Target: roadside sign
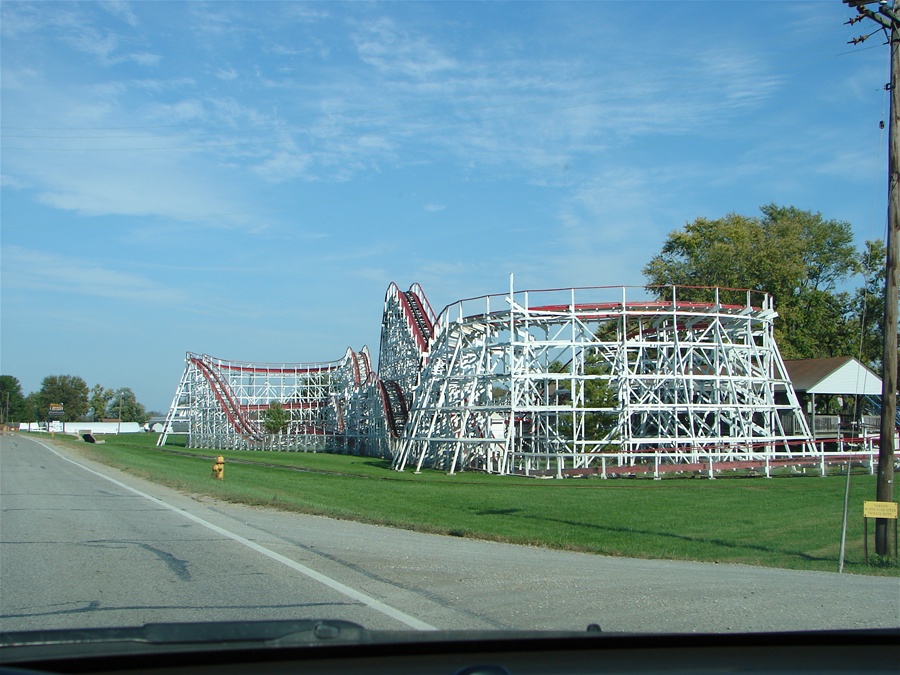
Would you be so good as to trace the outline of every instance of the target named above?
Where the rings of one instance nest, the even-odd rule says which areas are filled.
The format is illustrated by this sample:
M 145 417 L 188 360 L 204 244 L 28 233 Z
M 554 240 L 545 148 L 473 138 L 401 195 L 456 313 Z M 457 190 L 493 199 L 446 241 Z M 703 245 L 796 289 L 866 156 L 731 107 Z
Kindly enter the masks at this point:
M 869 564 L 868 559 L 868 522 L 870 518 L 894 520 L 894 556 L 895 562 L 898 558 L 898 503 L 894 502 L 864 501 L 864 554 L 867 566 Z
M 894 502 L 864 501 L 864 518 L 891 519 L 898 520 L 898 503 Z
M 64 407 L 62 403 L 50 403 L 48 413 L 49 417 L 63 417 L 65 413 L 64 412 Z

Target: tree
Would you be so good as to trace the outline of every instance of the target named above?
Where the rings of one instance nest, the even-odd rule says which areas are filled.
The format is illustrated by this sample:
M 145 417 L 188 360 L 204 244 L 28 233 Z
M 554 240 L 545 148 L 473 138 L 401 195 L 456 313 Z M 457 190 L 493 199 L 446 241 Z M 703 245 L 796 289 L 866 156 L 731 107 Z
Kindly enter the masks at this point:
M 75 421 L 81 418 L 87 411 L 89 407 L 88 398 L 89 390 L 87 384 L 81 377 L 68 375 L 61 375 L 57 376 L 48 376 L 43 379 L 41 388 L 37 395 L 38 419 L 47 420 L 50 404 L 55 403 L 63 404 L 64 417 L 62 421 Z
M 27 408 L 25 399 L 20 382 L 16 377 L 8 375 L 0 375 L 0 411 L 2 411 L 2 415 L 0 415 L 0 422 L 9 423 L 15 423 L 27 421 Z
M 579 432 L 582 440 L 599 440 L 607 436 L 617 425 L 619 415 L 613 411 L 618 404 L 616 393 L 607 379 L 588 379 L 583 381 L 583 400 L 579 407 L 585 409 L 594 409 L 599 408 L 608 410 L 585 412 L 582 417 L 583 427 Z M 609 375 L 610 371 L 609 365 L 603 360 L 597 351 L 592 350 L 585 356 L 584 375 Z M 563 412 L 558 415 L 557 424 L 561 433 L 568 438 L 572 438 L 576 415 Z M 552 373 L 570 373 L 571 362 L 565 364 L 557 360 L 549 364 L 548 371 Z M 565 397 L 570 400 L 574 393 L 565 389 L 565 381 L 559 381 L 559 387 L 554 392 L 558 403 Z
M 114 391 L 106 407 L 106 417 L 118 419 L 123 422 L 136 422 L 143 425 L 149 418 L 144 406 L 138 402 L 134 393 L 130 388 L 125 387 Z
M 595 379 L 584 381 L 584 407 L 589 408 L 600 408 L 615 409 L 618 404 L 618 397 L 615 390 L 610 386 L 610 381 L 605 379 Z M 616 426 L 618 422 L 618 414 L 613 412 L 606 411 L 589 413 L 585 420 L 585 439 L 598 440 L 608 435 Z M 598 352 L 593 351 L 585 357 L 585 375 L 610 375 L 610 365 L 602 360 Z
M 286 431 L 290 422 L 290 417 L 288 413 L 278 401 L 272 401 L 266 410 L 264 416 L 264 428 L 267 434 L 276 434 Z
M 886 248 L 882 240 L 866 241 L 866 247 L 861 256 L 861 272 L 864 278 L 864 285 L 855 291 L 852 301 L 852 306 L 857 335 L 859 340 L 859 351 L 862 361 L 880 373 L 883 353 L 885 272 Z
M 108 416 L 108 406 L 113 397 L 115 392 L 111 389 L 104 388 L 101 384 L 96 384 L 91 390 L 89 403 L 91 416 L 92 421 L 99 421 L 103 418 Z M 114 416 L 118 417 L 118 410 Z
M 649 285 L 710 286 L 763 291 L 773 296 L 779 316 L 774 326 L 781 350 L 785 358 L 811 358 L 852 353 L 853 333 L 849 321 L 852 314 L 852 300 L 849 294 L 836 292 L 837 286 L 859 268 L 858 254 L 852 243 L 852 229 L 848 222 L 824 219 L 821 214 L 772 204 L 761 207 L 761 217 L 748 217 L 732 213 L 716 220 L 700 218 L 669 234 L 660 254 L 653 257 L 643 270 Z M 685 300 L 709 300 L 709 291 L 697 288 L 679 290 L 678 297 Z M 724 302 L 745 302 L 743 293 L 729 292 L 721 296 Z
M 25 415 L 22 421 L 27 422 L 36 422 L 46 420 L 46 416 L 44 416 L 42 420 L 40 413 L 39 392 L 30 392 L 25 398 Z

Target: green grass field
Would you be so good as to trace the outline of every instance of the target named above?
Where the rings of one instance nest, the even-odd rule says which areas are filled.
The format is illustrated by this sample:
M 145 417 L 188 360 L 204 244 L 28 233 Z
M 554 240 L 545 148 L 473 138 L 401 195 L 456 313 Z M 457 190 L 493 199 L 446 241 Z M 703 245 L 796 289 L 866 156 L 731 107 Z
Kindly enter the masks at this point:
M 66 443 L 88 457 L 191 494 L 203 494 L 225 500 L 424 531 L 617 556 L 725 562 L 809 570 L 837 571 L 845 479 L 835 468 L 829 477 L 814 475 L 772 478 L 724 477 L 714 480 L 683 478 L 602 480 L 598 478 L 549 480 L 466 473 L 449 476 L 439 471 L 394 473 L 385 460 L 329 454 L 196 450 L 170 445 L 157 450 L 154 434 L 110 437 L 100 446 L 67 439 Z M 863 555 L 862 501 L 875 499 L 875 477 L 862 472 L 852 474 L 845 572 L 900 575 L 895 565 L 866 566 Z M 219 453 L 226 458 L 225 481 L 216 481 L 210 477 L 212 460 Z

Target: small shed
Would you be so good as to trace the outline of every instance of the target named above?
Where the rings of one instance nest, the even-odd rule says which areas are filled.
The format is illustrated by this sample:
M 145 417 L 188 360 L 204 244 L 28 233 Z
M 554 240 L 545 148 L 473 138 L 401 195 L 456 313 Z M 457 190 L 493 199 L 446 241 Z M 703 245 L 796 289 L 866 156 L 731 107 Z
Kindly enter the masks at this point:
M 849 356 L 827 358 L 785 361 L 785 365 L 794 388 L 795 392 L 813 395 L 875 395 L 880 396 L 882 392 L 882 381 L 874 372 L 854 358 Z
M 805 403 L 806 412 L 811 418 L 814 432 L 827 433 L 838 430 L 841 424 L 840 412 L 846 417 L 856 411 L 856 420 L 845 420 L 851 422 L 860 422 L 867 426 L 873 426 L 873 420 L 862 414 L 862 409 L 850 409 L 857 397 L 864 397 L 869 401 L 877 400 L 879 407 L 883 381 L 873 371 L 852 356 L 784 361 L 786 369 L 798 398 Z M 837 415 L 822 415 L 821 404 L 825 403 L 828 407 L 835 408 L 833 402 L 837 402 Z M 820 405 L 816 405 L 818 395 Z

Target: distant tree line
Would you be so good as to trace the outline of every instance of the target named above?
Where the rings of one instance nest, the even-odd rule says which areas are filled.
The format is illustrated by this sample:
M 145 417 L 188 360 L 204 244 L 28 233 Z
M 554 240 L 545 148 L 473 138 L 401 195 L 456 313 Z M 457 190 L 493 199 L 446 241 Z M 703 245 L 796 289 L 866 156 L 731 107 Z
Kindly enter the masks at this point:
M 62 404 L 64 416 L 60 420 L 65 422 L 96 421 L 111 419 L 144 424 L 154 413 L 148 412 L 129 387 L 110 389 L 98 384 L 91 389 L 81 377 L 70 375 L 53 375 L 44 377 L 40 390 L 24 395 L 19 379 L 10 375 L 0 375 L 0 421 L 14 423 L 44 421 L 48 419 L 51 404 Z

